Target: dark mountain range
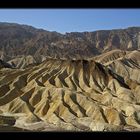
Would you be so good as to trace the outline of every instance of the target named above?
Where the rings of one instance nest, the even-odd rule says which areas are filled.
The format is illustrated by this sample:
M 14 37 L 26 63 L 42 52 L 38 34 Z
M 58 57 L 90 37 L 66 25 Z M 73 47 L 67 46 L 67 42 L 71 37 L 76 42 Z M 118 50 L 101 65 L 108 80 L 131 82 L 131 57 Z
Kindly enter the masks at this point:
M 77 59 L 85 58 L 85 59 L 96 56 L 96 55 L 116 49 L 127 50 L 136 50 L 140 48 L 140 27 L 132 27 L 125 29 L 107 30 L 103 30 L 91 32 L 73 32 L 64 34 L 64 35 L 56 32 L 52 32 L 46 31 L 42 29 L 37 29 L 33 27 L 25 25 L 23 25 L 12 23 L 0 23 L 0 56 L 2 60 L 7 61 L 8 61 L 18 56 L 26 56 L 31 55 L 37 62 L 41 62 L 44 57 L 62 58 Z

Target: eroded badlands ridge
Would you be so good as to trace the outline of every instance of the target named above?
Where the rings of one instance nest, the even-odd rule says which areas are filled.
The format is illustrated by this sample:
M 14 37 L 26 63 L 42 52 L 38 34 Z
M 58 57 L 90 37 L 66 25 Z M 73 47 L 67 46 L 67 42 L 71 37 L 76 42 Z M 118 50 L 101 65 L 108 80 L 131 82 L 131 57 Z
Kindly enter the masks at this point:
M 139 51 L 133 51 L 130 53 L 120 51 L 116 53 L 114 57 L 114 51 L 110 54 L 104 54 L 94 60 L 74 60 L 48 59 L 36 66 L 29 67 L 25 69 L 0 68 L 0 113 L 3 115 L 11 115 L 15 116 L 17 120 L 14 126 L 23 127 L 26 123 L 29 124 L 43 122 L 47 125 L 52 125 L 58 130 L 68 130 L 77 131 L 81 130 L 88 131 L 110 131 L 133 130 L 139 130 L 140 126 L 140 101 L 139 103 L 140 96 L 139 63 L 138 54 L 136 63 L 131 63 L 134 58 Z M 107 59 L 104 63 L 101 57 L 106 57 Z M 121 69 L 118 65 L 126 68 Z M 131 74 L 135 72 L 136 76 Z M 46 129 L 45 128 L 41 128 L 42 131 Z M 126 74 L 126 70 L 130 75 Z M 128 64 L 128 59 L 131 64 Z M 94 61 L 100 61 L 99 63 Z

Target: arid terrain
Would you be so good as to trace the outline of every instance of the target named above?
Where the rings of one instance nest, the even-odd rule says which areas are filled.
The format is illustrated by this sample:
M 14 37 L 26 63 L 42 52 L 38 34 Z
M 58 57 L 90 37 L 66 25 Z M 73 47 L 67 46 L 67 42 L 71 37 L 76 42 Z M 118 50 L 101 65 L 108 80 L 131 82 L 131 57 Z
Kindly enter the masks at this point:
M 140 131 L 140 33 L 140 27 L 132 27 L 125 29 L 119 29 L 113 30 L 77 33 L 79 32 L 62 34 L 55 32 L 51 32 L 24 25 L 9 23 L 0 23 L 0 105 L 0 131 Z

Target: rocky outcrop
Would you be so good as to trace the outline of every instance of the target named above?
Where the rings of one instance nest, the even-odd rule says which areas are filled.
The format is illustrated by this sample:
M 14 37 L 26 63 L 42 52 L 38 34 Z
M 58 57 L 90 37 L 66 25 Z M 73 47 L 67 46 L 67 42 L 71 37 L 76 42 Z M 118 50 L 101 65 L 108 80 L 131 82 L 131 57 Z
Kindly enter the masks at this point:
M 0 114 L 0 125 L 6 125 L 13 126 L 15 124 L 16 120 L 14 117 L 9 117 L 11 116 L 6 117 L 8 116 L 1 116 Z
M 12 67 L 9 63 L 3 62 L 5 61 L 0 60 L 0 68 L 12 68 Z

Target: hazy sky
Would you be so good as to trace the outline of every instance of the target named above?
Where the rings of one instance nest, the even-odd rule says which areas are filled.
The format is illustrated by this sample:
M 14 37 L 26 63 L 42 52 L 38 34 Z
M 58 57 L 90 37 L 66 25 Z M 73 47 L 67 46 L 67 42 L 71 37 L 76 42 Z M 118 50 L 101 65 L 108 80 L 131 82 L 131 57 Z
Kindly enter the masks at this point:
M 92 31 L 106 29 L 125 28 L 131 26 L 140 26 L 140 9 L 0 9 L 0 22 L 11 22 L 23 24 L 31 25 L 38 28 L 42 28 L 51 31 L 55 31 L 63 33 L 67 32 L 71 32 L 75 31 L 79 32 L 86 31 Z

